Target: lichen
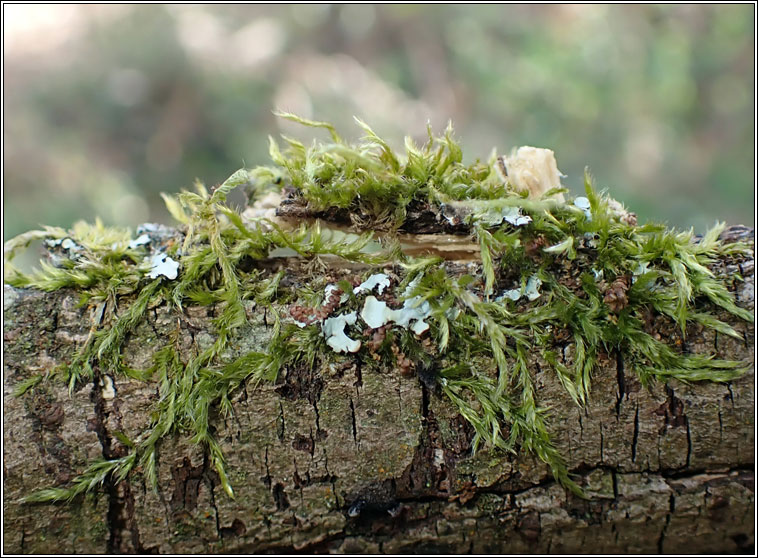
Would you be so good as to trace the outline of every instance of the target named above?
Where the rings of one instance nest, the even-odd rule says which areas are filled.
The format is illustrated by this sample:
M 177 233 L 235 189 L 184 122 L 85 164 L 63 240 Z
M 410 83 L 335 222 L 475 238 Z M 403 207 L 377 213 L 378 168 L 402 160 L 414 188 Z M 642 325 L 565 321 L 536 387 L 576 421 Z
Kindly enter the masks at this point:
M 179 267 L 179 263 L 162 253 L 157 253 L 150 260 L 151 268 L 147 275 L 148 278 L 156 279 L 161 276 L 165 277 L 170 280 L 173 280 L 177 278 Z M 130 242 L 130 247 L 133 245 Z
M 354 288 L 353 292 L 357 295 L 364 291 L 371 292 L 376 288 L 378 293 L 381 295 L 384 291 L 384 290 L 390 286 L 390 278 L 385 274 L 380 273 L 372 275 L 365 281 L 358 286 Z
M 361 341 L 359 340 L 350 339 L 345 333 L 344 329 L 348 326 L 356 324 L 357 316 L 355 312 L 350 312 L 338 316 L 326 319 L 321 327 L 327 344 L 336 352 L 355 353 L 360 349 Z
M 157 447 L 168 433 L 185 432 L 203 446 L 227 493 L 233 496 L 222 453 L 208 420 L 213 406 L 225 415 L 233 413 L 232 394 L 246 384 L 273 380 L 293 366 L 319 367 L 336 358 L 358 358 L 367 366 L 395 368 L 404 374 L 433 370 L 433 382 L 474 428 L 473 452 L 484 444 L 494 451 L 531 451 L 550 466 L 557 481 L 580 494 L 548 433 L 549 414 L 540 404 L 530 371 L 529 355 L 538 355 L 552 367 L 571 398 L 581 405 L 589 398 L 591 378 L 601 353 L 621 353 L 644 383 L 672 377 L 685 381 L 727 381 L 740 375 L 747 364 L 715 359 L 713 355 L 685 354 L 659 341 L 646 329 L 645 316 L 656 312 L 676 322 L 683 332 L 693 322 L 737 338 L 740 334 L 712 314 L 704 300 L 750 322 L 753 315 L 736 305 L 727 287 L 707 267 L 718 256 L 739 254 L 746 246 L 719 242 L 720 224 L 700 238 L 656 224 L 637 225 L 635 217 L 609 196 L 597 193 L 586 175 L 585 196 L 564 202 L 560 183 L 550 177 L 548 188 L 515 187 L 502 178 L 502 157 L 466 165 L 451 129 L 420 147 L 406 139 L 404 157 L 397 154 L 362 121 L 365 139 L 355 146 L 345 142 L 331 125 L 282 114 L 286 118 L 330 131 L 331 142 L 308 146 L 288 137 L 284 151 L 271 139 L 272 165 L 239 170 L 211 193 L 200 183 L 194 191 L 163 198 L 180 227 L 173 235 L 154 225 L 134 241 L 129 230 L 79 223 L 69 231 L 51 227 L 19 236 L 5 244 L 7 284 L 50 291 L 70 287 L 80 292 L 81 303 L 95 308 L 92 334 L 70 363 L 47 377 L 35 377 L 16 387 L 19 395 L 48 379 L 67 381 L 71 389 L 95 379 L 94 366 L 114 379 L 122 375 L 158 383 L 159 397 L 149 432 L 123 458 L 95 463 L 65 487 L 47 489 L 29 496 L 26 501 L 66 501 L 100 486 L 108 478 L 123 480 L 139 464 L 147 481 L 156 483 Z M 126 335 L 145 319 L 146 308 L 165 303 L 179 311 L 188 304 L 217 305 L 222 310 L 213 320 L 214 341 L 183 362 L 172 338 L 156 352 L 149 370 L 131 370 L 122 364 L 121 351 Z M 480 249 L 480 259 L 465 271 L 434 256 L 409 257 L 391 237 L 392 231 L 411 230 L 420 214 L 429 226 L 473 237 Z M 349 236 L 308 219 L 295 228 L 270 218 L 270 207 L 245 218 L 226 204 L 228 192 L 243 185 L 259 200 L 286 193 L 283 205 L 299 205 L 306 215 L 349 224 L 361 234 Z M 269 347 L 229 360 L 229 344 L 248 322 L 245 306 L 253 302 L 275 320 Z M 307 263 L 314 281 L 292 293 L 279 287 L 286 272 L 273 274 L 258 264 L 282 250 Z M 37 271 L 26 275 L 10 265 L 15 252 L 33 240 L 50 240 L 51 258 Z M 367 277 L 330 283 L 320 273 L 331 259 L 359 262 L 367 268 Z M 574 362 L 570 369 L 556 357 L 557 331 L 573 344 Z M 144 261 L 175 264 L 168 272 L 143 265 Z M 378 251 L 373 230 L 391 232 Z M 558 173 L 552 158 L 545 167 Z

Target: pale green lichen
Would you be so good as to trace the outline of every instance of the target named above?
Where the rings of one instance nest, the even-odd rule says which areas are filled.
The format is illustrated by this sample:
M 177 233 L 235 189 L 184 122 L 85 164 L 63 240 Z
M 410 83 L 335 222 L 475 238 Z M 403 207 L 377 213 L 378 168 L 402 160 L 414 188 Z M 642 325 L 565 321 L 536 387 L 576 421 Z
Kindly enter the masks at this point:
M 473 451 L 484 443 L 495 450 L 535 452 L 562 484 L 579 493 L 548 434 L 546 409 L 540 408 L 529 368 L 529 355 L 539 355 L 551 365 L 570 397 L 580 404 L 586 402 L 600 351 L 622 353 L 643 381 L 673 377 L 686 381 L 727 381 L 740 375 L 746 364 L 678 352 L 646 332 L 642 316 L 648 310 L 670 317 L 684 331 L 692 321 L 739 339 L 739 333 L 694 302 L 702 298 L 746 321 L 753 315 L 736 305 L 726 285 L 707 268 L 719 255 L 738 254 L 745 246 L 719 243 L 720 224 L 696 242 L 692 232 L 676 232 L 657 224 L 633 225 L 618 202 L 595 192 L 587 176 L 585 196 L 564 204 L 558 195 L 566 192 L 553 187 L 537 198 L 513 191 L 498 173 L 498 159 L 466 165 L 450 128 L 421 147 L 406 139 L 404 157 L 397 154 L 363 122 L 358 122 L 367 135 L 357 146 L 346 143 L 331 125 L 282 114 L 285 118 L 328 130 L 333 142 L 306 145 L 287 137 L 284 151 L 271 139 L 272 165 L 237 171 L 211 194 L 199 183 L 195 191 L 164 197 L 168 209 L 181 225 L 181 234 L 168 237 L 155 234 L 132 239 L 128 230 L 78 224 L 70 231 L 51 227 L 19 236 L 5 244 L 7 284 L 48 291 L 70 287 L 80 292 L 82 303 L 100 307 L 93 333 L 70 365 L 57 372 L 74 388 L 77 383 L 92 381 L 94 364 L 114 377 L 121 375 L 158 382 L 159 396 L 150 429 L 125 458 L 96 462 L 67 487 L 48 489 L 29 496 L 27 502 L 69 500 L 102 484 L 107 479 L 122 480 L 139 464 L 149 482 L 156 483 L 157 445 L 171 431 L 187 432 L 204 447 L 228 494 L 233 496 L 220 447 L 210 431 L 210 407 L 232 414 L 231 394 L 247 382 L 274 381 L 285 367 L 299 365 L 313 368 L 336 356 L 331 339 L 344 337 L 340 346 L 370 366 L 399 366 L 399 354 L 417 366 L 436 370 L 436 383 L 474 429 Z M 426 208 L 451 224 L 460 218 L 480 247 L 480 267 L 475 275 L 452 275 L 437 257 L 410 258 L 392 241 L 377 253 L 371 230 L 352 237 L 323 228 L 317 220 L 289 230 L 265 218 L 247 221 L 225 203 L 228 192 L 244 184 L 260 197 L 285 186 L 311 212 L 327 216 L 333 211 L 346 211 L 354 225 L 393 231 L 405 226 L 409 208 Z M 284 272 L 269 276 L 259 269 L 243 271 L 243 260 L 261 261 L 281 248 L 317 266 L 322 258 L 337 258 L 374 266 L 398 265 L 401 283 L 396 287 L 403 309 L 378 309 L 371 291 L 389 288 L 389 282 L 375 273 L 358 289 L 342 284 L 341 323 L 327 337 L 319 322 L 300 327 L 278 312 L 296 298 L 315 303 L 325 296 L 304 286 L 292 296 L 278 288 Z M 218 304 L 222 311 L 213 321 L 216 339 L 183 363 L 171 338 L 156 352 L 149 370 L 130 370 L 120 362 L 124 337 L 142 321 L 147 308 L 162 302 L 173 306 Z M 274 320 L 273 336 L 265 352 L 249 352 L 230 362 L 223 356 L 235 334 L 248 323 L 244 305 L 248 300 L 270 310 Z M 60 254 L 29 276 L 9 265 L 16 250 L 38 238 L 51 240 L 55 251 L 66 238 L 81 249 Z M 625 292 L 627 305 L 614 312 L 603 299 L 609 283 L 625 277 L 634 277 Z M 575 349 L 571 369 L 556 357 L 553 331 L 564 330 Z M 174 281 L 142 263 L 150 254 L 172 259 L 180 267 Z M 389 326 L 384 342 L 373 350 L 363 343 L 363 324 Z M 563 263 L 573 261 L 575 268 L 586 269 L 572 285 L 565 284 Z M 19 395 L 44 379 L 37 375 L 16 386 Z M 431 346 L 419 337 L 427 331 L 435 342 Z

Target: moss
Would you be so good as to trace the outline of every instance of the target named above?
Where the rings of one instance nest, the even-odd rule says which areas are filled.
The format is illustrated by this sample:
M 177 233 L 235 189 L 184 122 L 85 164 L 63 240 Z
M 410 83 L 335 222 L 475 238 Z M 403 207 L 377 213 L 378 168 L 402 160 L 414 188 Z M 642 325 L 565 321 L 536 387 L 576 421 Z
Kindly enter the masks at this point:
M 49 291 L 71 287 L 81 292 L 81 302 L 98 308 L 92 334 L 62 375 L 71 387 L 92 380 L 94 367 L 158 383 L 159 394 L 149 434 L 122 459 L 94 463 L 67 487 L 47 489 L 29 496 L 26 501 L 63 501 L 95 489 L 108 479 L 123 480 L 139 463 L 148 482 L 156 483 L 157 446 L 169 432 L 185 432 L 203 446 L 227 493 L 233 496 L 220 447 L 211 432 L 211 410 L 233 414 L 232 395 L 245 384 L 275 381 L 282 371 L 299 367 L 318 368 L 356 358 L 365 366 L 390 367 L 417 374 L 422 381 L 445 395 L 474 429 L 473 450 L 485 445 L 496 451 L 530 451 L 549 465 L 558 482 L 579 493 L 548 434 L 546 410 L 540 407 L 529 369 L 529 355 L 540 354 L 553 368 L 569 395 L 580 405 L 588 399 L 599 352 L 624 354 L 644 383 L 671 377 L 684 381 L 727 381 L 741 374 L 746 364 L 681 353 L 653 338 L 645 323 L 650 313 L 668 316 L 684 332 L 692 322 L 738 338 L 738 333 L 707 310 L 704 300 L 748 321 L 753 315 L 736 306 L 727 286 L 707 268 L 719 256 L 739 254 L 744 245 L 719 243 L 720 224 L 697 241 L 691 232 L 674 231 L 653 223 L 640 226 L 612 199 L 595 191 L 588 175 L 585 181 L 587 199 L 576 205 L 555 200 L 555 190 L 536 200 L 515 192 L 496 170 L 496 159 L 465 165 L 451 127 L 421 147 L 406 139 L 404 157 L 397 154 L 363 122 L 358 123 L 367 135 L 357 146 L 346 143 L 330 125 L 281 114 L 302 124 L 328 129 L 332 141 L 309 146 L 287 137 L 284 151 L 271 139 L 272 166 L 242 169 L 210 193 L 199 183 L 194 191 L 164 197 L 169 210 L 181 225 L 177 234 L 152 230 L 150 246 L 131 242 L 130 231 L 80 223 L 69 231 L 53 228 L 29 232 L 6 243 L 6 283 Z M 286 314 L 287 304 L 321 304 L 326 257 L 394 270 L 395 283 L 387 296 L 430 304 L 429 335 L 416 335 L 397 326 L 381 333 L 353 329 L 351 335 L 363 342 L 360 352 L 345 358 L 327 349 L 317 321 L 299 329 Z M 287 203 L 301 206 L 308 215 L 349 222 L 363 229 L 409 230 L 415 217 L 432 215 L 442 226 L 473 237 L 481 250 L 477 268 L 463 272 L 435 257 L 410 258 L 387 236 L 378 252 L 372 231 L 349 237 L 309 220 L 292 230 L 266 219 L 247 220 L 225 203 L 229 191 L 244 185 L 255 199 L 273 190 L 289 192 Z M 141 371 L 124 368 L 120 358 L 124 340 L 144 319 L 147 309 L 162 303 L 179 310 L 186 305 L 216 305 L 220 310 L 212 324 L 215 338 L 184 362 L 175 337 L 154 354 L 152 367 Z M 229 351 L 249 324 L 246 312 L 253 304 L 265 309 L 273 327 L 266 352 L 248 352 L 230 361 Z M 295 285 L 295 295 L 280 287 L 287 274 L 266 271 L 265 260 L 279 249 L 288 250 L 314 280 L 311 285 Z M 9 264 L 15 252 L 34 239 L 50 240 L 52 255 L 40 270 L 26 276 Z M 168 254 L 181 265 L 178 280 L 149 279 L 149 255 Z M 559 336 L 573 345 L 573 366 L 569 369 L 554 356 Z M 339 311 L 359 311 L 366 293 L 348 296 Z M 511 299 L 497 294 L 528 286 L 530 296 Z M 43 378 L 33 377 L 16 387 L 18 395 L 38 385 Z M 343 292 L 350 293 L 348 277 L 336 281 Z

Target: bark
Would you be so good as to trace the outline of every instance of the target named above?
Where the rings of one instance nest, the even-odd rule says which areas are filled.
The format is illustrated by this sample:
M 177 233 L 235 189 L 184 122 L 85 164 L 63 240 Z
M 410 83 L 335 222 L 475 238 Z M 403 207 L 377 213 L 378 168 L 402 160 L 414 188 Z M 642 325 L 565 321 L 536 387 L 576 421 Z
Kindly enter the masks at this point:
M 516 455 L 470 451 L 472 430 L 446 399 L 417 377 L 404 377 L 396 371 L 370 372 L 353 364 L 324 371 L 288 370 L 276 385 L 247 386 L 235 395 L 233 419 L 213 418 L 237 499 L 227 498 L 204 452 L 179 433 L 160 444 L 158 492 L 148 488 L 139 472 L 118 485 L 109 480 L 97 495 L 58 505 L 18 504 L 19 498 L 41 488 L 64 485 L 97 457 L 113 458 L 124 451 L 114 433 L 121 431 L 134 440 L 149 426 L 157 385 L 114 376 L 115 398 L 105 398 L 99 378 L 69 395 L 67 386 L 51 380 L 20 397 L 12 396 L 17 383 L 68 360 L 89 335 L 89 309 L 77 307 L 78 295 L 70 290 L 48 293 L 4 287 L 4 553 L 183 553 L 322 552 L 357 553 L 662 553 L 751 552 L 754 544 L 754 370 L 727 384 L 659 382 L 645 389 L 619 355 L 608 355 L 594 375 L 591 396 L 585 408 L 576 407 L 546 363 L 531 362 L 540 404 L 551 408 L 549 428 L 570 469 L 590 497 L 585 501 L 560 488 L 541 461 L 523 452 Z M 213 343 L 212 307 L 187 308 L 183 315 L 159 305 L 128 338 L 123 351 L 127 366 L 146 368 L 153 352 L 175 335 L 184 357 Z M 754 362 L 754 327 L 723 313 L 718 316 L 744 335 L 744 342 L 692 327 L 684 339 L 664 323 L 657 326 L 663 338 L 693 352 L 713 351 L 722 358 Z M 271 333 L 271 317 L 249 305 L 249 326 L 235 342 L 233 357 L 250 350 L 264 350 Z M 738 305 L 754 308 L 753 260 L 719 262 L 713 269 L 724 276 L 740 272 L 746 281 L 736 284 Z M 571 345 L 565 346 L 564 360 L 571 363 Z

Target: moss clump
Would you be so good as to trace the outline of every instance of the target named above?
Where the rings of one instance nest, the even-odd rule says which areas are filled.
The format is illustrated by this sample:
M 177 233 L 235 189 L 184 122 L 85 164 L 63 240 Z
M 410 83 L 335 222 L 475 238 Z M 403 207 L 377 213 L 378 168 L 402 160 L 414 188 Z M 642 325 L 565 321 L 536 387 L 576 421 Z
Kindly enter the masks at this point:
M 281 116 L 306 125 L 328 128 L 334 143 L 318 143 L 308 148 L 292 138 L 284 138 L 287 145 L 283 153 L 275 140 L 270 139 L 270 155 L 277 167 L 255 170 L 258 179 L 285 179 L 316 214 L 345 209 L 353 221 L 372 228 L 400 228 L 405 221 L 409 206 L 421 203 L 438 204 L 447 200 L 491 200 L 501 198 L 506 194 L 506 186 L 493 171 L 492 164 L 479 162 L 469 165 L 462 165 L 462 150 L 453 137 L 452 127 L 448 126 L 442 137 L 434 138 L 430 127 L 427 144 L 418 148 L 409 137 L 405 142 L 406 157 L 400 157 L 362 121 L 355 119 L 366 134 L 364 142 L 358 145 L 348 145 L 329 124 L 305 120 L 283 112 Z
M 168 208 L 181 225 L 178 233 L 151 226 L 149 244 L 132 241 L 130 231 L 79 224 L 70 231 L 54 228 L 29 232 L 6 243 L 7 284 L 46 290 L 73 288 L 81 292 L 81 302 L 97 308 L 92 334 L 71 364 L 55 373 L 72 387 L 95 379 L 99 371 L 158 381 L 160 396 L 150 431 L 139 444 L 123 440 L 132 451 L 123 458 L 95 463 L 68 486 L 30 494 L 28 501 L 69 500 L 102 484 L 106 479 L 123 480 L 139 464 L 149 482 L 156 483 L 156 448 L 164 436 L 175 431 L 186 432 L 206 450 L 229 496 L 233 495 L 219 446 L 208 423 L 212 406 L 232 414 L 231 395 L 246 382 L 275 381 L 283 369 L 302 366 L 314 369 L 334 359 L 359 358 L 368 366 L 391 367 L 412 374 L 446 395 L 475 430 L 474 451 L 482 444 L 499 451 L 530 450 L 550 466 L 558 482 L 580 494 L 548 435 L 546 410 L 540 407 L 529 370 L 528 355 L 539 355 L 550 364 L 571 397 L 580 405 L 589 397 L 591 377 L 601 353 L 621 352 L 644 382 L 672 377 L 685 381 L 729 381 L 742 373 L 744 364 L 678 352 L 650 335 L 644 318 L 652 313 L 668 316 L 683 332 L 692 321 L 736 338 L 740 335 L 698 304 L 703 299 L 747 321 L 753 315 L 736 306 L 728 289 L 707 267 L 716 257 L 740 252 L 745 246 L 719 242 L 720 224 L 700 239 L 654 224 L 636 225 L 614 200 L 597 193 L 586 176 L 586 198 L 565 204 L 552 196 L 566 191 L 551 191 L 536 200 L 514 192 L 497 172 L 497 160 L 465 166 L 451 129 L 419 148 L 407 139 L 403 158 L 361 122 L 367 137 L 359 145 L 346 144 L 330 125 L 284 116 L 329 131 L 333 142 L 307 146 L 289 137 L 284 152 L 271 140 L 272 165 L 238 171 L 211 193 L 198 183 L 195 191 L 165 197 Z M 261 263 L 282 248 L 316 270 L 326 257 L 358 262 L 374 273 L 379 267 L 393 271 L 393 287 L 386 292 L 387 304 L 425 305 L 429 330 L 413 333 L 399 324 L 366 329 L 360 322 L 348 329 L 349 336 L 361 340 L 361 350 L 347 357 L 335 354 L 325 343 L 320 322 L 334 312 L 360 311 L 368 293 L 356 294 L 347 279 L 336 283 L 345 301 L 323 291 L 318 279 L 293 294 L 279 288 L 285 272 L 270 274 Z M 386 237 L 380 250 L 370 249 L 375 235 L 369 230 L 351 238 L 308 221 L 293 229 L 264 218 L 248 220 L 225 203 L 228 192 L 243 185 L 257 198 L 272 190 L 282 191 L 312 215 L 345 219 L 365 229 L 408 230 L 411 213 L 426 212 L 442 223 L 456 221 L 456 232 L 472 236 L 481 255 L 474 269 L 443 263 L 439 257 L 411 258 Z M 184 362 L 171 338 L 156 354 L 148 370 L 130 370 L 120 362 L 124 337 L 142 321 L 147 308 L 166 303 L 179 311 L 186 304 L 219 305 L 221 312 L 214 320 L 216 341 Z M 275 324 L 268 349 L 229 361 L 225 352 L 237 332 L 248 323 L 244 307 L 250 300 L 267 309 Z M 27 276 L 9 265 L 15 251 L 35 239 L 46 239 L 54 255 L 40 270 Z M 150 255 L 163 254 L 181 264 L 178 279 L 150 278 Z M 287 315 L 286 306 L 318 306 L 328 299 L 328 309 L 299 328 Z M 555 357 L 559 338 L 574 345 L 574 364 L 570 369 Z M 19 395 L 43 379 L 36 377 L 17 387 Z

